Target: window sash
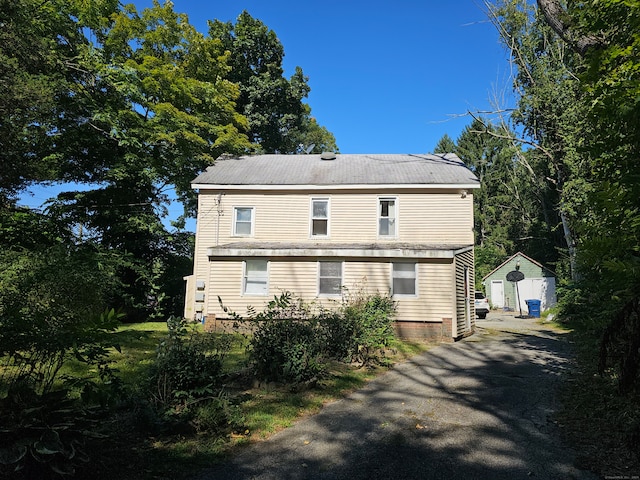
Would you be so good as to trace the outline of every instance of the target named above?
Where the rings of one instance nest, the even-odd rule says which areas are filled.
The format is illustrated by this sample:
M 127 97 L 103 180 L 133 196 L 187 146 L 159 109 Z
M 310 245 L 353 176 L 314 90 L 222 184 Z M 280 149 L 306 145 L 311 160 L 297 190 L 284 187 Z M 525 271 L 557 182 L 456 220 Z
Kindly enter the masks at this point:
M 378 216 L 379 228 L 378 232 L 379 236 L 396 236 L 396 198 L 380 198 L 379 203 Z
M 400 295 L 409 296 L 417 296 L 417 273 L 416 271 L 417 263 L 392 263 L 392 291 L 394 296 Z
M 243 294 L 252 295 L 268 295 L 268 260 L 246 260 L 244 263 L 243 288 Z
M 312 199 L 311 204 L 311 236 L 328 236 L 329 203 L 329 199 Z
M 234 235 L 239 236 L 251 236 L 253 232 L 254 207 L 234 207 Z
M 319 273 L 318 290 L 320 295 L 340 295 L 342 292 L 342 284 L 343 262 L 329 261 L 324 262 L 319 262 Z

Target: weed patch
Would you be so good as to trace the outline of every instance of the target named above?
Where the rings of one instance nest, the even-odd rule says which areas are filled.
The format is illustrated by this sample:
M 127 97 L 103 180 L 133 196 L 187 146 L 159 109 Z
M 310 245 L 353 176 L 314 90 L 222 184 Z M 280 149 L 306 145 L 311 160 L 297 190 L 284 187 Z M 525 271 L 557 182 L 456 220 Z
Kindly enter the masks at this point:
M 640 397 L 637 393 L 620 394 L 617 387 L 618 381 L 613 370 L 599 375 L 597 355 L 600 337 L 595 329 L 579 327 L 569 334 L 577 356 L 578 369 L 568 376 L 562 391 L 562 408 L 556 417 L 563 431 L 578 453 L 579 467 L 595 472 L 602 476 L 627 478 L 640 472 Z

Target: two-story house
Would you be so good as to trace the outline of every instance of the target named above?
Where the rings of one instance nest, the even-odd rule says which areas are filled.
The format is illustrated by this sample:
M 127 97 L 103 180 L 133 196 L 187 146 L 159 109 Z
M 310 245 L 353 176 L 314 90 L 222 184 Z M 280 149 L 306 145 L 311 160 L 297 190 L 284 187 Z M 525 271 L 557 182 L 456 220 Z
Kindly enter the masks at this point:
M 345 289 L 365 288 L 370 292 L 389 293 L 397 303 L 397 331 L 404 337 L 428 337 L 449 341 L 472 333 L 474 324 L 473 297 L 474 243 L 473 224 L 473 189 L 480 187 L 478 179 L 455 155 L 399 154 L 388 155 L 332 154 L 223 156 L 194 180 L 191 186 L 199 191 L 193 276 L 187 277 L 185 318 L 223 322 L 226 316 L 218 301 L 219 296 L 226 307 L 243 315 L 248 305 L 259 309 L 276 295 L 288 290 L 308 302 L 319 302 L 328 307 L 338 305 Z

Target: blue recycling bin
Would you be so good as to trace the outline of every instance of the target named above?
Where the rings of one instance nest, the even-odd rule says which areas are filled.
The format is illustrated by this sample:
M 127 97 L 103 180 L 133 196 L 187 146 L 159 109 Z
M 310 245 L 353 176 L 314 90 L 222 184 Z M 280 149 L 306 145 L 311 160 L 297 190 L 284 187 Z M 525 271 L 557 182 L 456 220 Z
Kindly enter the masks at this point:
M 528 299 L 530 300 L 526 300 L 527 306 L 528 306 L 529 316 L 536 318 L 540 318 L 541 302 L 541 300 L 535 299 Z

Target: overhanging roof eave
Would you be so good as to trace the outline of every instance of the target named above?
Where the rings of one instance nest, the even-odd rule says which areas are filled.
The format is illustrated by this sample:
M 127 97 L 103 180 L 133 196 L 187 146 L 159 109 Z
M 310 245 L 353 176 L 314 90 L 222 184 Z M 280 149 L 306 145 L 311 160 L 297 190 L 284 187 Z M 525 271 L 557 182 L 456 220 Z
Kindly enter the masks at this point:
M 323 185 L 273 184 L 263 184 L 259 185 L 255 184 L 214 184 L 192 183 L 191 188 L 195 190 L 354 190 L 363 190 L 368 189 L 372 190 L 389 189 L 403 190 L 414 189 L 427 189 L 431 190 L 440 189 L 451 189 L 455 190 L 468 189 L 477 189 L 481 187 L 479 183 L 434 184 L 339 184 Z
M 332 248 L 328 246 L 324 248 L 289 248 L 285 247 L 277 248 L 245 248 L 209 247 L 207 251 L 208 257 L 307 257 L 330 258 L 334 257 L 345 258 L 395 258 L 418 259 L 422 258 L 443 259 L 452 259 L 461 250 L 457 247 L 449 249 L 399 248 L 378 248 L 374 249 L 360 248 Z

